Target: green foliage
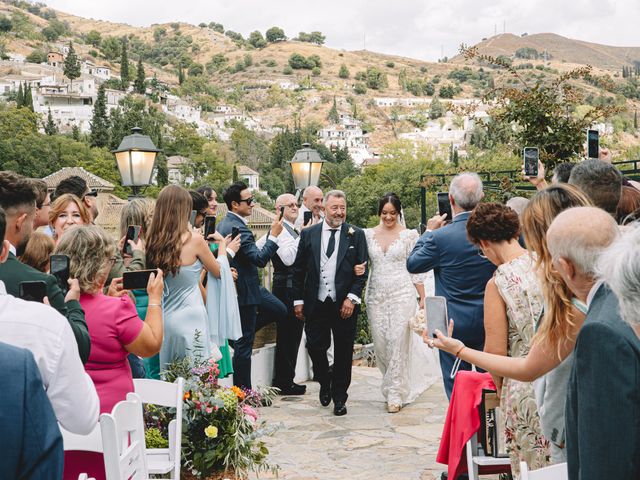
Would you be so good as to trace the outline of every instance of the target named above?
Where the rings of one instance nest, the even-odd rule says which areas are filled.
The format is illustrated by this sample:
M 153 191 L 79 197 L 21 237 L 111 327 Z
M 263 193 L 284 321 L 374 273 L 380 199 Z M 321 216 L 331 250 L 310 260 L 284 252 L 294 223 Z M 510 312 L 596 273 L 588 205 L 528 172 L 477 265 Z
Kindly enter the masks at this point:
M 455 94 L 455 90 L 453 86 L 451 85 L 442 85 L 439 89 L 439 96 L 442 98 L 451 99 L 453 98 Z
M 225 33 L 226 36 L 233 40 L 236 44 L 241 45 L 244 43 L 244 39 L 242 35 L 239 33 L 229 30 L 228 29 Z
M 354 92 L 359 95 L 361 95 L 366 94 L 367 90 L 367 85 L 361 82 L 357 82 L 354 86 Z
M 524 47 L 517 49 L 515 53 L 515 57 L 521 59 L 532 59 L 537 60 L 541 55 L 535 48 L 529 47 Z
M 76 54 L 72 44 L 70 41 L 69 46 L 69 51 L 65 59 L 64 64 L 64 74 L 72 83 L 74 79 L 79 78 L 81 74 L 81 68 L 79 60 Z
M 110 36 L 105 38 L 101 42 L 100 49 L 105 58 L 110 61 L 114 61 L 121 56 L 121 48 L 122 44 L 121 40 L 115 37 Z
M 100 32 L 99 32 L 95 30 L 92 30 L 87 33 L 85 37 L 85 41 L 86 43 L 95 47 L 100 47 L 100 46 L 102 39 Z
M 48 109 L 47 120 L 45 124 L 44 123 L 44 128 L 45 134 L 50 136 L 58 134 L 58 128 L 54 120 L 51 112 L 51 108 L 49 107 Z
M 283 69 L 283 72 L 281 72 L 285 75 L 289 75 L 293 74 L 293 70 L 291 66 L 290 65 L 286 65 Z
M 145 94 L 146 90 L 146 75 L 143 64 L 141 59 L 139 59 L 136 70 L 136 78 L 134 82 L 134 90 L 139 94 Z
M 120 76 L 123 88 L 126 92 L 127 87 L 128 88 L 131 77 L 130 78 L 128 55 L 128 43 L 126 37 L 123 37 L 122 40 L 121 52 L 120 65 Z
M 266 41 L 271 43 L 288 40 L 286 36 L 283 29 L 275 26 L 267 30 L 265 34 L 266 38 Z
M 216 71 L 220 70 L 225 67 L 228 63 L 228 58 L 221 53 L 213 55 L 211 59 L 206 65 L 206 69 L 208 73 L 212 73 Z
M 346 65 L 345 64 L 341 64 L 338 75 L 339 77 L 340 78 L 345 79 L 349 78 L 350 74 L 350 73 Z
M 40 64 L 41 63 L 46 63 L 47 59 L 47 53 L 40 49 L 34 49 L 26 58 L 27 62 Z
M 168 448 L 169 444 L 168 440 L 162 434 L 159 428 L 152 427 L 145 430 L 145 443 L 147 449 Z M 145 410 L 147 410 L 150 405 L 145 405 Z
M 438 97 L 434 96 L 432 100 L 430 105 L 429 116 L 430 119 L 438 119 L 444 115 L 444 108 Z
M 310 32 L 312 33 L 299 32 L 298 37 L 293 39 L 302 42 L 314 43 L 318 45 L 323 45 L 326 39 L 326 38 L 321 32 L 317 31 Z
M 224 27 L 222 24 L 214 22 L 210 22 L 209 24 L 209 28 L 219 33 L 224 33 Z
M 261 32 L 256 30 L 256 31 L 251 32 L 247 40 L 247 42 L 255 48 L 264 48 L 267 44 L 267 42 L 263 36 Z
M 231 148 L 234 153 L 237 160 L 241 165 L 249 166 L 250 168 L 257 169 L 261 159 L 267 158 L 268 154 L 268 146 L 266 141 L 255 132 L 247 128 L 241 124 L 236 124 L 230 138 L 230 144 Z
M 392 61 L 388 61 L 384 64 L 389 68 L 393 68 L 395 67 L 395 63 Z
M 6 17 L 5 15 L 1 15 L 0 18 L 0 32 L 4 32 L 5 33 L 11 31 L 13 27 L 13 24 L 10 18 Z
M 317 55 L 312 55 L 306 58 L 302 55 L 298 53 L 293 53 L 289 58 L 288 62 L 289 66 L 293 69 L 307 69 L 311 70 L 315 68 L 322 68 L 322 63 L 320 57 Z
M 364 81 L 366 83 L 366 87 L 376 90 L 382 90 L 388 86 L 388 82 L 386 74 L 384 73 L 376 67 L 368 67 L 365 72 L 358 72 L 356 75 L 356 80 Z
M 327 119 L 329 121 L 334 124 L 337 124 L 339 121 L 339 114 L 337 108 L 336 98 L 334 96 L 333 100 L 333 104 L 328 114 Z
M 319 76 L 321 73 L 321 69 L 317 66 L 312 69 L 312 75 L 315 76 Z
M 245 68 L 249 67 L 253 65 L 253 58 L 251 54 L 248 53 L 243 56 L 243 64 L 245 67 Z
M 193 63 L 188 69 L 188 75 L 191 77 L 204 75 L 205 67 L 201 64 L 197 63 Z

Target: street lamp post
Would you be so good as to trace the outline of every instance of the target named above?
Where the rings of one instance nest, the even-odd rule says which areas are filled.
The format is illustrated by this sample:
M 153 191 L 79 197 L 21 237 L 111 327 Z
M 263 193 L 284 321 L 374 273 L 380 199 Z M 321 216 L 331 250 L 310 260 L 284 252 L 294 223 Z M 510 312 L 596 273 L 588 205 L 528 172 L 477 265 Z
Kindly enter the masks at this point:
M 123 186 L 130 186 L 133 192 L 133 196 L 137 196 L 141 187 L 147 186 L 151 183 L 156 156 L 161 150 L 157 149 L 150 137 L 141 133 L 142 129 L 138 127 L 133 127 L 131 135 L 125 136 L 117 149 L 112 151 L 115 156 L 119 172 L 121 176 Z
M 310 186 L 317 186 L 319 182 L 321 174 L 322 166 L 325 161 L 322 159 L 317 151 L 311 148 L 309 143 L 304 143 L 301 149 L 297 150 L 290 162 L 295 187 L 297 191 L 295 196 L 299 197 L 300 192 L 304 189 Z

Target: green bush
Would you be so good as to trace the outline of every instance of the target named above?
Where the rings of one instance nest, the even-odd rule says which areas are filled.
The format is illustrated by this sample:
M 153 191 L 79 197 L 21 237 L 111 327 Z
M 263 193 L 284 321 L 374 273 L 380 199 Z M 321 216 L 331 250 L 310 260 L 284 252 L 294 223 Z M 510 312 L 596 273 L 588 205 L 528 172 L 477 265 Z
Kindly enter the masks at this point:
M 317 66 L 312 69 L 312 75 L 315 76 L 319 76 L 321 73 L 321 69 Z
M 395 67 L 395 63 L 392 61 L 388 61 L 387 60 L 386 65 L 389 68 L 393 68 Z
M 293 73 L 293 69 L 290 65 L 286 65 L 283 69 L 283 74 L 288 75 L 294 74 Z
M 367 91 L 367 86 L 363 83 L 359 82 L 355 84 L 354 88 L 354 92 L 359 95 L 362 95 L 366 93 Z

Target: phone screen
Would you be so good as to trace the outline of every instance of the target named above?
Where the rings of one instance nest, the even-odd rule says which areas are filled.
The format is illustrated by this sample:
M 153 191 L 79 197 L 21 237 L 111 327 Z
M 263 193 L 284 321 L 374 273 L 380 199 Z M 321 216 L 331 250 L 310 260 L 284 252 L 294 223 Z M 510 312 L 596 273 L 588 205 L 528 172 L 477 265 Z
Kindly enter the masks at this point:
M 127 232 L 123 249 L 123 254 L 131 256 L 133 252 L 131 246 L 127 240 L 131 240 L 135 243 L 138 241 L 141 229 L 141 227 L 136 225 L 128 225 Z
M 530 177 L 537 177 L 538 173 L 539 151 L 538 147 L 526 147 L 523 152 L 523 156 L 525 176 Z
M 205 239 L 206 239 L 215 232 L 216 224 L 216 217 L 214 216 L 206 216 L 205 218 L 204 229 L 204 235 Z
M 44 281 L 27 281 L 19 283 L 19 297 L 27 301 L 33 301 L 37 302 L 42 303 L 45 296 L 47 296 L 46 285 Z
M 64 295 L 68 292 L 69 266 L 70 261 L 68 255 L 50 255 L 50 272 L 56 279 L 58 284 Z
M 436 336 L 434 333 L 436 329 L 440 330 L 443 334 L 447 335 L 448 316 L 446 299 L 441 296 L 429 296 L 425 298 L 425 316 L 427 320 L 427 327 L 430 334 L 435 338 Z
M 599 159 L 599 134 L 598 130 L 593 130 L 589 129 L 587 133 L 587 142 L 588 158 L 593 159 Z
M 439 215 L 447 214 L 446 221 L 452 221 L 452 215 L 451 206 L 447 192 L 438 192 L 437 197 L 438 211 Z
M 305 211 L 303 215 L 303 225 L 308 225 L 312 218 L 312 212 L 310 211 Z
M 238 227 L 232 227 L 232 231 L 231 233 L 232 239 L 234 239 L 238 236 L 240 232 Z
M 140 271 L 123 272 L 123 288 L 126 290 L 142 289 L 146 289 L 149 279 L 150 275 L 156 271 L 154 270 L 138 270 Z

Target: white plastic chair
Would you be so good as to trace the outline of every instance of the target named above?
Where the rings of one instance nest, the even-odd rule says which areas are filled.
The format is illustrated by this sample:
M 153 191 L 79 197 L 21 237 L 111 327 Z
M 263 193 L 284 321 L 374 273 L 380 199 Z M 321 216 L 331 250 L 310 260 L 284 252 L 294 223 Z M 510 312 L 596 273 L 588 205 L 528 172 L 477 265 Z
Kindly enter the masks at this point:
M 466 456 L 469 480 L 478 480 L 479 476 L 479 467 L 488 466 L 510 466 L 510 459 L 508 458 L 495 457 L 491 456 L 486 456 L 479 447 L 477 439 L 477 433 L 472 435 L 471 439 L 466 443 Z
M 567 463 L 562 463 L 539 469 L 534 471 L 530 471 L 526 462 L 522 461 L 520 464 L 520 480 L 567 480 L 568 476 Z
M 91 477 L 90 479 L 86 473 L 81 473 L 78 478 L 78 480 L 95 480 L 95 478 Z
M 148 478 L 148 474 L 145 451 L 144 423 L 142 401 L 134 394 L 128 394 L 128 399 L 117 403 L 110 414 L 104 413 L 100 415 L 100 426 L 102 439 L 106 480 L 119 480 L 126 479 L 139 480 Z
M 170 421 L 168 428 L 169 439 L 169 448 L 157 449 L 146 449 L 147 464 L 149 473 L 153 475 L 160 474 L 164 475 L 169 474 L 171 479 L 180 479 L 182 425 L 184 385 L 184 379 L 180 377 L 173 383 L 149 379 L 134 379 L 135 395 L 139 396 L 143 404 L 152 404 L 167 407 L 174 407 L 176 411 L 176 417 Z

